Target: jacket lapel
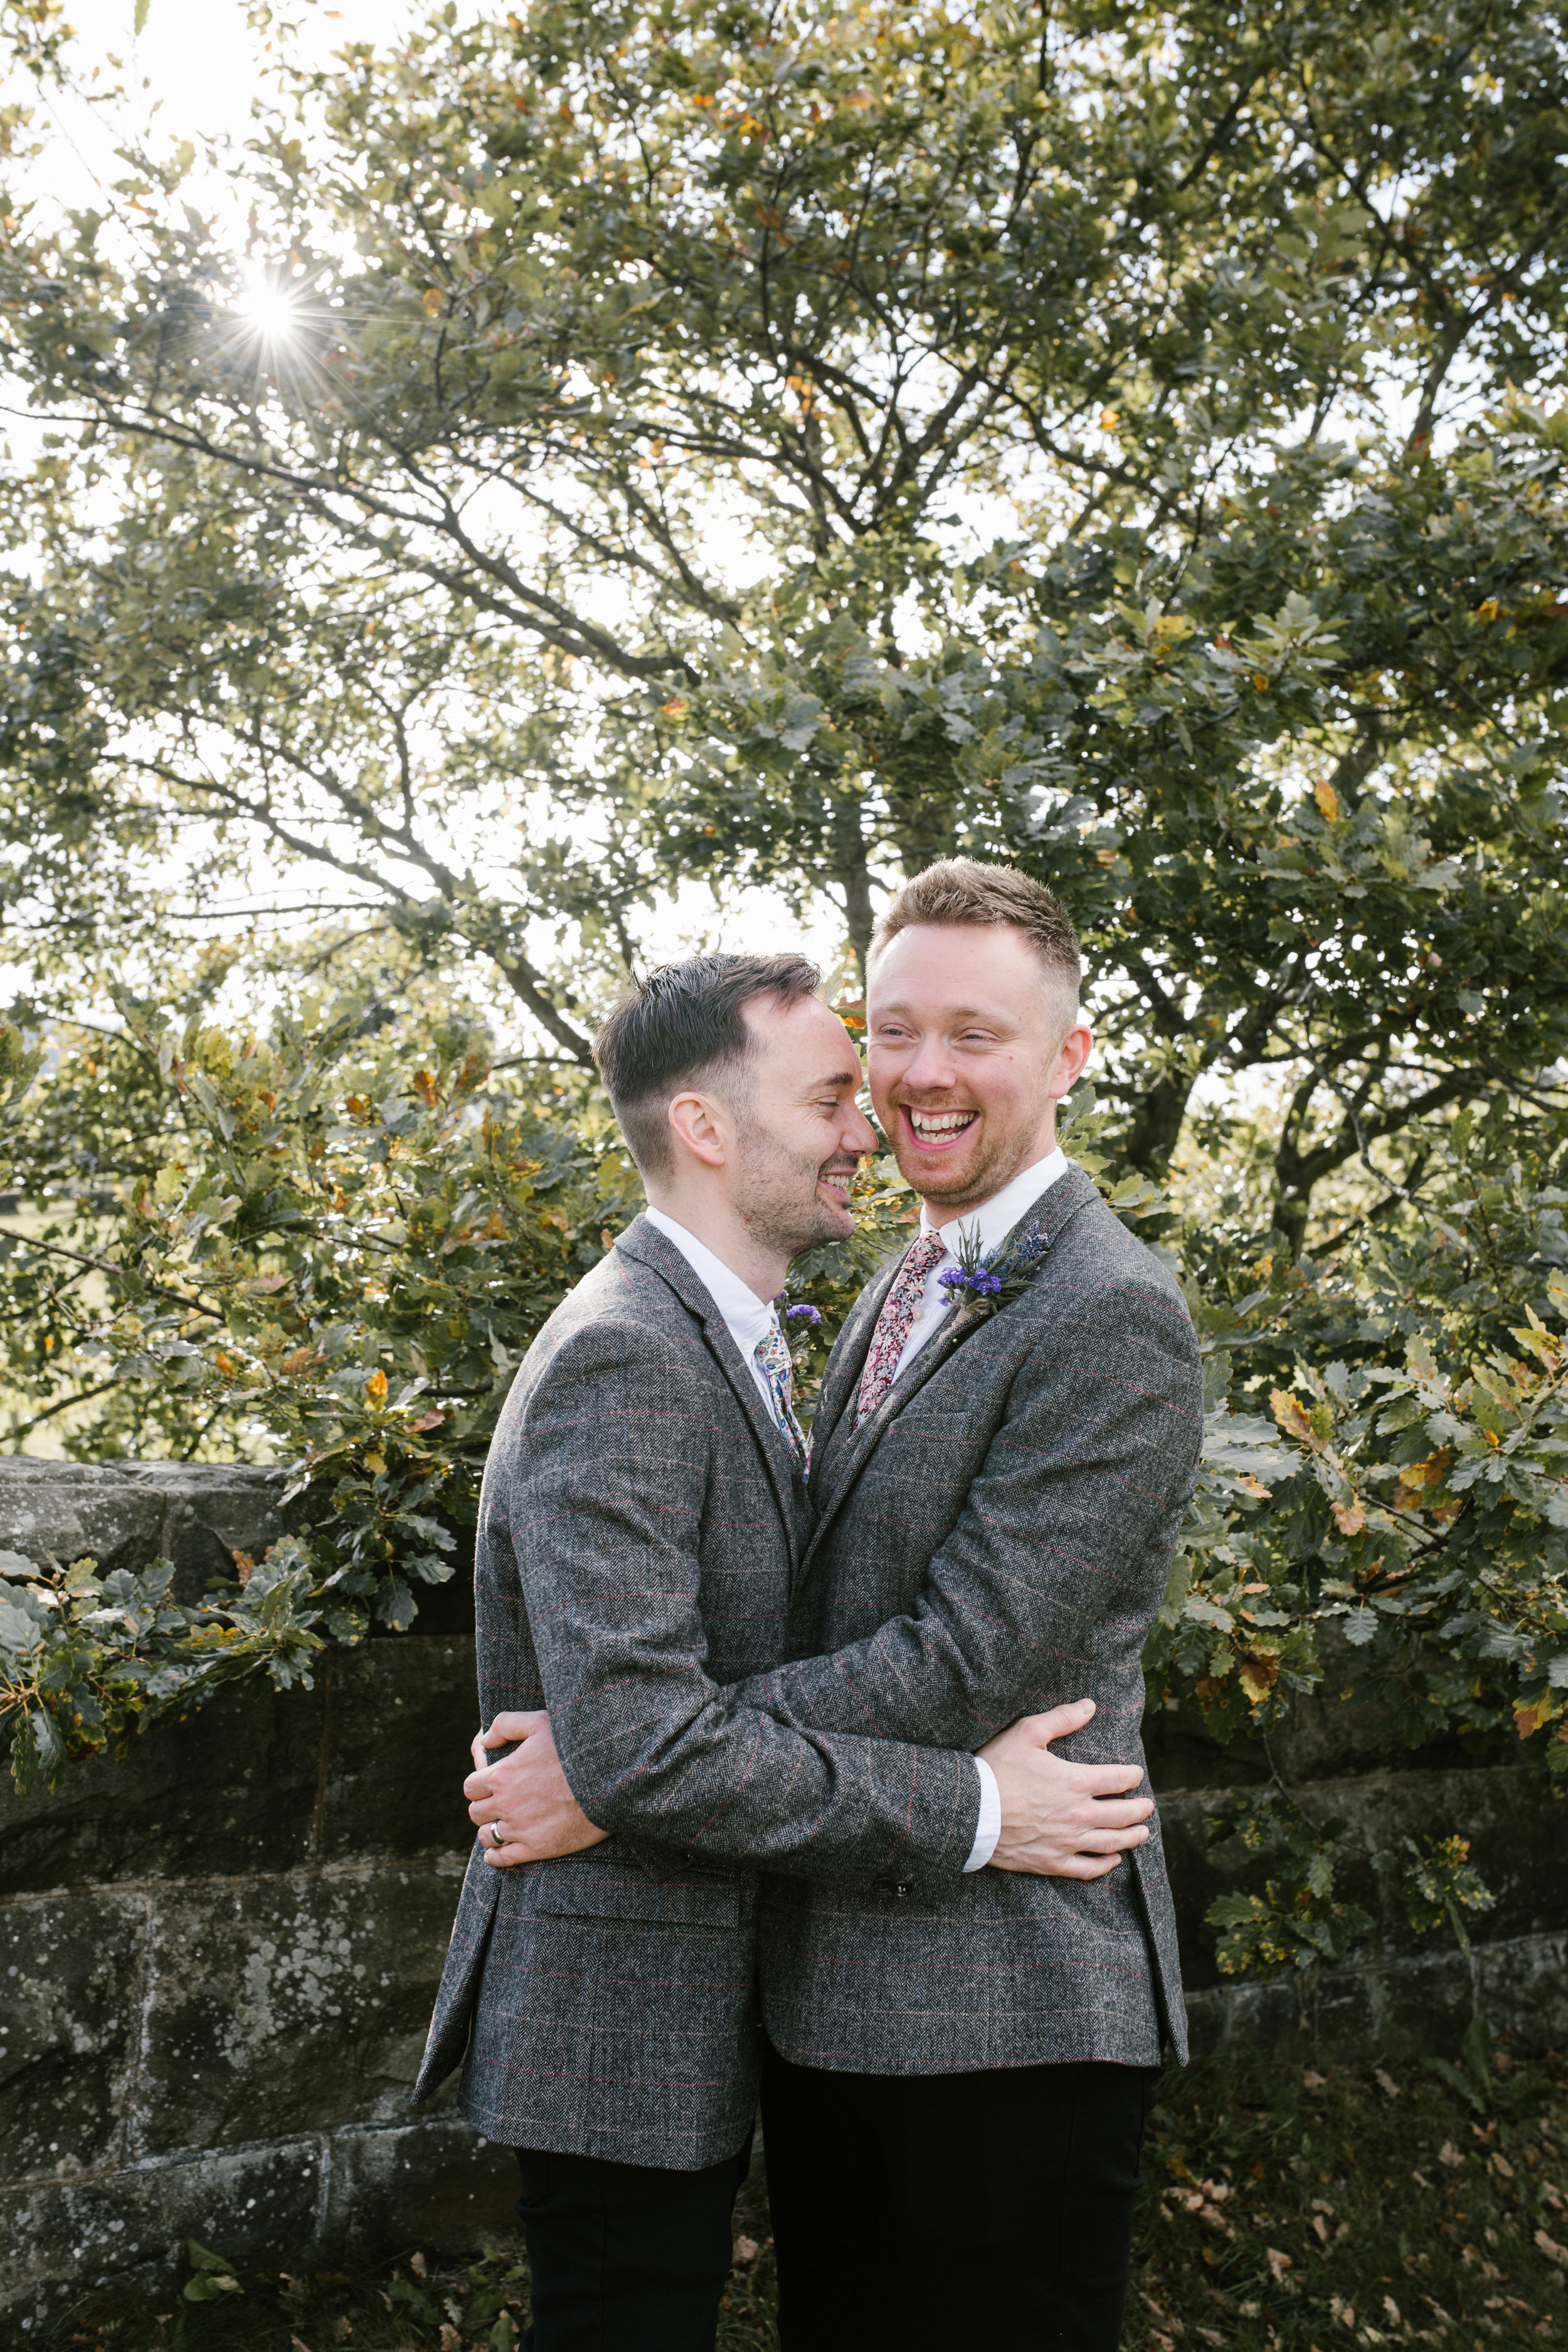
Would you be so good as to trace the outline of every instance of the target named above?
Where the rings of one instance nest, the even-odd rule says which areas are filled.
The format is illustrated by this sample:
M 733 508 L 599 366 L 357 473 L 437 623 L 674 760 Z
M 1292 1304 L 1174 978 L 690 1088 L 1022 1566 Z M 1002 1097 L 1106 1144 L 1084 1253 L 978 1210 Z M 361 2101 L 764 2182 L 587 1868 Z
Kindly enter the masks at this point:
M 661 1277 L 700 1324 L 710 1350 L 723 1371 L 760 1447 L 777 1500 L 787 1539 L 792 1585 L 800 1564 L 795 1481 L 800 1474 L 794 1453 L 763 1401 L 720 1310 L 687 1259 L 659 1231 L 640 1215 L 616 1240 L 615 1248 Z
M 963 1317 L 955 1310 L 903 1370 L 859 1432 L 852 1432 L 852 1406 L 842 1404 L 819 1482 L 813 1476 L 814 1520 L 801 1570 L 805 1574 L 875 1445 L 906 1404 L 991 1316 Z M 1040 1265 L 1068 1221 L 1100 1194 L 1091 1179 L 1074 1163 L 1005 1236 L 1002 1248 L 1034 1242 L 1040 1244 Z M 853 1356 L 857 1383 L 876 1322 L 902 1256 L 868 1286 L 840 1335 L 840 1348 L 854 1335 Z M 860 1327 L 861 1308 L 874 1300 L 864 1330 Z

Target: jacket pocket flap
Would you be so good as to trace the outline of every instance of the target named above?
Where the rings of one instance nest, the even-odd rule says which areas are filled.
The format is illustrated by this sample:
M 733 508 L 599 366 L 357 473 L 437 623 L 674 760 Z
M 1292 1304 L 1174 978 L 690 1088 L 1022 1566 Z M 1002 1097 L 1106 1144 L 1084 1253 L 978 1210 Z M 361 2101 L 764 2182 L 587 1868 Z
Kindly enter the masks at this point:
M 570 1871 L 542 1863 L 535 1888 L 534 1907 L 539 1913 L 731 1927 L 740 1925 L 739 1886 L 723 1881 L 675 1878 L 656 1881 L 627 1866 Z

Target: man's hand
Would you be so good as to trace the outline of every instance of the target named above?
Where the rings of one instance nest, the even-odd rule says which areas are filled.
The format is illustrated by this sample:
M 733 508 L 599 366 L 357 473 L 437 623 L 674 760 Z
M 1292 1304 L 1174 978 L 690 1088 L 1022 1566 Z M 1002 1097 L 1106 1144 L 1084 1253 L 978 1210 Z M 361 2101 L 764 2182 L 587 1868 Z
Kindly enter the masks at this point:
M 557 1857 L 585 1850 L 606 1837 L 579 1809 L 567 1783 L 555 1749 L 547 1712 L 502 1713 L 471 1743 L 475 1769 L 463 1784 L 470 1818 L 478 1827 L 486 1862 L 500 1868 Z M 485 1750 L 521 1742 L 510 1756 L 490 1762 Z
M 978 1751 L 996 1775 L 1003 1812 L 1002 1831 L 989 1866 L 1013 1871 L 1087 1880 L 1101 1877 L 1118 1866 L 1121 1852 L 1146 1842 L 1150 1832 L 1142 1825 L 1155 1810 L 1152 1799 L 1125 1796 L 1144 1780 L 1141 1766 L 1073 1764 L 1051 1754 L 1049 1742 L 1082 1728 L 1095 1714 L 1095 1702 L 1084 1699 L 1021 1719 Z

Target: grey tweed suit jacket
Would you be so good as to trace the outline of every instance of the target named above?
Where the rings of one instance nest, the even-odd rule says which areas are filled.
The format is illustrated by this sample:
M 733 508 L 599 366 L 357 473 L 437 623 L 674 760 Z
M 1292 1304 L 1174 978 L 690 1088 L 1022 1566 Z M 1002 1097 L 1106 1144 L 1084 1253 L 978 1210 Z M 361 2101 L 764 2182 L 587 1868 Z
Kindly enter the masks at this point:
M 1089 1726 L 1057 1751 L 1081 1762 L 1142 1761 L 1142 1653 L 1196 1475 L 1203 1397 L 1195 1337 L 1177 1285 L 1072 1166 L 1015 1231 L 1047 1244 L 1026 1293 L 984 1321 L 940 1327 L 858 1434 L 852 1413 L 865 1358 L 896 1262 L 862 1294 L 832 1353 L 813 1435 L 813 1529 L 791 1607 L 792 1664 L 751 1685 L 787 1722 L 973 1749 L 1018 1717 L 1085 1696 L 1099 1705 Z M 1105 1878 L 1087 1883 L 987 1870 L 944 1883 L 879 1888 L 765 1881 L 760 1948 L 763 2013 L 772 2042 L 792 2060 L 831 2070 L 925 2074 L 1083 2059 L 1155 2063 L 1163 2040 L 1187 2054 L 1173 1923 L 1156 1816 L 1149 1842 Z
M 937 1888 L 956 1880 L 973 1843 L 979 1801 L 969 1759 L 869 1738 L 859 1725 L 818 1735 L 725 1691 L 784 1655 L 789 1592 L 800 1569 L 805 1505 L 800 1475 L 712 1299 L 679 1251 L 640 1218 L 552 1317 L 521 1367 L 498 1426 L 482 1485 L 475 1570 L 480 1714 L 547 1706 L 565 1778 L 588 1817 L 612 1837 L 580 1855 L 500 1871 L 471 1855 L 415 2098 L 426 2096 L 465 2057 L 463 2112 L 491 2140 L 684 2169 L 733 2155 L 751 2124 L 756 2092 L 755 1951 L 759 1873 L 804 1871 L 847 1890 L 877 1880 Z

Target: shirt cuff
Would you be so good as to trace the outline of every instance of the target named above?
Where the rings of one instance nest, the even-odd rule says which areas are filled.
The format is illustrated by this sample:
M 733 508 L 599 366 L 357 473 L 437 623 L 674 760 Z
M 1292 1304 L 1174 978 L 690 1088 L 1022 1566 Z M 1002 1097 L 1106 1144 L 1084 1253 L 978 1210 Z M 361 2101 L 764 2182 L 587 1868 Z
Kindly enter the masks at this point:
M 979 1871 L 990 1863 L 999 1839 L 1002 1826 L 1002 1807 L 998 1784 L 992 1768 L 977 1755 L 973 1759 L 981 1781 L 979 1817 L 973 1846 L 964 1866 L 964 1874 Z

